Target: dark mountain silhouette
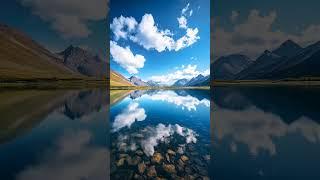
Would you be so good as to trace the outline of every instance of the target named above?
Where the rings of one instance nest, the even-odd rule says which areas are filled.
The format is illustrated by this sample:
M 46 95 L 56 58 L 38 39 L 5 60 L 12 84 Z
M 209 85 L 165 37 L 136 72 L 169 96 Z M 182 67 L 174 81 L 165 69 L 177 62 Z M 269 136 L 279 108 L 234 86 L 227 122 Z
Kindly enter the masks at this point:
M 135 77 L 136 76 L 131 76 L 129 79 L 129 81 L 133 84 L 137 86 L 150 86 L 148 84 L 139 78 Z
M 211 65 L 211 72 L 215 72 L 211 74 L 212 79 L 222 79 L 220 80 L 234 79 L 236 75 L 237 74 L 248 67 L 252 62 L 249 58 L 243 55 L 237 54 L 232 54 L 234 55 L 224 56 L 219 58 L 214 62 Z
M 85 50 L 79 47 L 75 47 L 71 45 L 63 51 L 57 54 L 63 59 L 63 64 L 74 71 L 87 76 L 96 77 L 101 78 L 106 76 L 106 69 L 107 71 L 106 63 L 98 56 L 94 54 L 87 50 Z

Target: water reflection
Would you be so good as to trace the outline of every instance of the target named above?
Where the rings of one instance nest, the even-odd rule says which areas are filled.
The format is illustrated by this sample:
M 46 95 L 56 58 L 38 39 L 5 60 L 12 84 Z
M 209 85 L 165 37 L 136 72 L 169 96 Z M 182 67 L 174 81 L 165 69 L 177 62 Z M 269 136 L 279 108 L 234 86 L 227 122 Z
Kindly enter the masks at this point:
M 171 179 L 184 178 L 195 178 L 208 179 L 208 171 L 210 159 L 210 131 L 209 126 L 210 122 L 209 115 L 209 91 L 200 90 L 196 91 L 147 90 L 145 91 L 131 91 L 129 95 L 122 99 L 111 108 L 110 115 L 112 126 L 112 132 L 111 137 L 112 141 L 111 152 L 111 179 L 129 179 L 134 178 L 138 179 L 159 178 L 167 178 Z
M 316 111 L 320 96 L 320 91 L 316 88 L 305 88 L 265 87 L 261 88 L 257 87 L 218 87 L 213 90 L 213 124 L 212 128 L 213 136 L 213 152 L 215 159 L 213 163 L 213 176 L 217 179 L 233 179 L 236 177 L 243 177 L 275 179 L 283 179 L 283 177 L 298 178 L 318 179 L 320 175 L 316 168 L 320 159 L 315 152 L 320 151 L 320 136 L 319 111 Z M 245 168 L 242 164 L 246 164 Z
M 25 90 L 21 91 L 6 91 L 2 92 L 2 101 L 0 107 L 0 112 L 2 120 L 1 129 L 1 139 L 3 140 L 0 146 L 0 165 L 1 170 L 0 179 L 19 179 L 23 180 L 52 179 L 109 179 L 108 167 L 109 159 L 109 152 L 106 139 L 108 134 L 107 125 L 107 115 L 108 111 L 107 100 L 107 92 L 104 90 L 84 90 L 80 91 L 72 90 Z

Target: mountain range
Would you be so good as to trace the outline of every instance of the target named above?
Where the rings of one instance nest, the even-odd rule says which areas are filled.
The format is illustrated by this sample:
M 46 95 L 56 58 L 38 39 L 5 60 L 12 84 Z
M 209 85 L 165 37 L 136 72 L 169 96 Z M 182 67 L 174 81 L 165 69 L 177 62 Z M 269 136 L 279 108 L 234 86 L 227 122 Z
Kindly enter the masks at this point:
M 98 79 L 105 78 L 104 74 L 106 73 L 106 63 L 101 58 L 86 50 L 76 47 L 71 46 L 59 53 L 54 53 L 50 51 L 19 30 L 10 27 L 6 25 L 0 24 L 0 80 L 3 81 L 20 80 L 43 79 L 85 79 L 91 77 Z
M 199 74 L 199 75 L 189 80 L 187 79 L 181 79 L 176 81 L 172 86 L 184 87 L 193 86 L 209 86 L 210 82 L 210 76 L 208 75 L 209 76 L 204 76 L 201 74 Z
M 288 40 L 283 42 L 279 47 L 271 51 L 266 50 L 259 56 L 255 60 L 251 60 L 244 55 L 234 54 L 228 56 L 224 56 L 219 58 L 211 64 L 212 71 L 213 73 L 211 75 L 213 79 L 218 80 L 264 80 L 268 79 L 272 80 L 276 80 L 292 78 L 301 78 L 320 77 L 320 70 L 319 72 L 320 65 L 320 42 L 315 43 L 303 48 L 292 40 Z

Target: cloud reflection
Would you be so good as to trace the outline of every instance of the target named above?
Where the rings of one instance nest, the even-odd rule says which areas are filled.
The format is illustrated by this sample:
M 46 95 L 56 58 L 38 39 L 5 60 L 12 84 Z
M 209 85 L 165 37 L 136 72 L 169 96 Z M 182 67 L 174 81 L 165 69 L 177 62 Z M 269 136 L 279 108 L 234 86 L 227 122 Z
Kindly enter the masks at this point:
M 90 132 L 85 130 L 81 130 L 79 131 L 74 131 L 66 132 L 63 136 L 59 138 L 54 148 L 48 150 L 42 158 L 41 157 L 42 161 L 38 164 L 34 165 L 28 167 L 17 176 L 17 180 L 57 180 L 55 179 L 64 180 L 92 179 L 105 179 L 109 176 L 108 171 L 108 150 L 105 148 L 91 145 L 90 142 L 92 140 L 92 136 Z
M 260 150 L 264 150 L 273 155 L 277 153 L 274 141 L 275 138 L 279 138 L 294 133 L 300 133 L 308 141 L 312 143 L 320 143 L 320 125 L 309 118 L 302 117 L 289 124 L 285 123 L 280 116 L 264 111 L 254 106 L 248 108 L 240 111 L 227 109 L 214 105 L 214 122 L 213 129 L 214 137 L 220 140 L 226 137 L 231 137 L 232 141 L 230 147 L 232 151 L 236 151 L 237 147 L 236 143 L 242 143 L 248 145 L 250 152 L 256 156 Z
M 170 143 L 171 139 L 175 134 L 185 138 L 185 144 L 181 144 L 181 146 L 191 143 L 195 143 L 197 142 L 197 138 L 195 137 L 199 136 L 191 129 L 183 127 L 177 124 L 173 125 L 170 124 L 166 126 L 166 125 L 160 123 L 156 126 L 148 126 L 141 130 L 137 133 L 133 133 L 129 135 L 120 135 L 118 138 L 117 145 L 119 150 L 127 151 L 129 150 L 133 151 L 137 149 L 139 145 L 147 156 L 151 156 L 153 155 L 155 151 L 155 147 L 160 143 L 166 143 L 166 144 Z
M 145 111 L 143 108 L 139 108 L 139 104 L 135 102 L 133 102 L 129 104 L 126 109 L 123 110 L 122 113 L 116 116 L 114 121 L 112 125 L 112 131 L 115 132 L 121 129 L 122 128 L 126 127 L 130 128 L 132 124 L 136 121 L 142 121 L 146 119 L 147 115 L 146 116 Z
M 154 94 L 146 94 L 142 96 L 144 97 L 153 100 L 158 100 L 167 102 L 172 103 L 178 106 L 181 106 L 183 110 L 184 109 L 186 108 L 189 111 L 193 110 L 197 110 L 197 106 L 202 105 L 207 106 L 205 107 L 210 107 L 210 102 L 208 99 L 204 99 L 200 100 L 198 98 L 188 95 L 182 96 L 173 91 L 160 91 Z

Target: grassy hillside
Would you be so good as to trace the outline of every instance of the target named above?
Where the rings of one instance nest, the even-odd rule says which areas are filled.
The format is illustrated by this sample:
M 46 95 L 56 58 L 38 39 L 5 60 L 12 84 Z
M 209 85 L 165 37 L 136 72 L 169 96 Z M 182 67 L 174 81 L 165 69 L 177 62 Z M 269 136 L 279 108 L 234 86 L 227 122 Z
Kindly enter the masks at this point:
M 110 86 L 133 86 L 135 85 L 131 84 L 132 83 L 128 81 L 125 77 L 118 73 L 112 70 L 110 70 Z
M 0 80 L 5 81 L 15 80 L 34 79 L 50 79 L 55 78 L 59 79 L 61 78 L 65 79 L 74 78 L 83 78 L 86 77 L 76 73 L 67 68 L 62 64 L 61 60 L 37 43 L 22 33 L 14 29 L 8 27 L 4 25 L 0 25 Z

